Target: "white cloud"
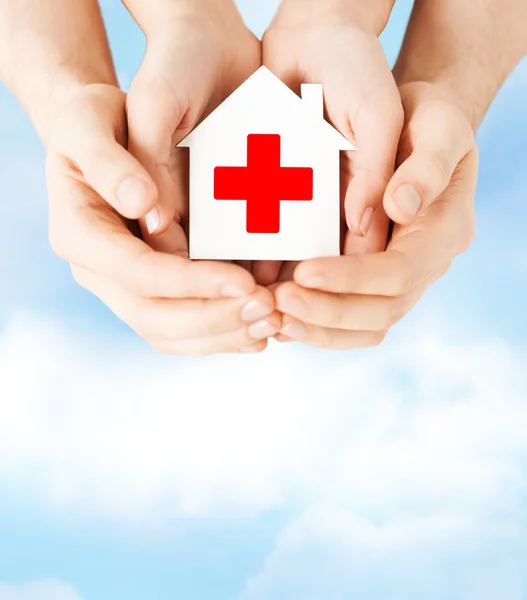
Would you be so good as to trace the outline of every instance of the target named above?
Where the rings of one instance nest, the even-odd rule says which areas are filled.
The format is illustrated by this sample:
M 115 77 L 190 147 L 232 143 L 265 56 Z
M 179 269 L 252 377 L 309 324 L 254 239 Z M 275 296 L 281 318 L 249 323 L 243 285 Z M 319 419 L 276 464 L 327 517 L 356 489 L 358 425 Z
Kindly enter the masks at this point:
M 406 515 L 393 522 L 373 523 L 360 516 L 333 506 L 324 506 L 309 510 L 282 532 L 273 551 L 258 574 L 248 580 L 237 600 L 256 600 L 300 598 L 311 600 L 341 599 L 382 600 L 389 598 L 409 600 L 473 600 L 524 599 L 526 588 L 524 561 L 527 548 L 524 540 L 519 540 L 519 532 L 513 525 L 499 521 L 495 523 L 482 522 L 470 514 Z
M 243 359 L 217 357 L 204 360 L 170 359 L 102 340 L 81 341 L 52 319 L 46 322 L 26 315 L 13 320 L 0 338 L 0 476 L 6 484 L 36 489 L 54 505 L 127 519 L 148 520 L 152 514 L 219 514 L 234 511 L 258 511 L 297 500 L 330 501 L 355 511 L 387 516 L 405 511 L 459 508 L 480 514 L 516 508 L 525 483 L 522 469 L 527 449 L 527 407 L 523 401 L 527 384 L 522 353 L 498 342 L 457 346 L 425 332 L 405 341 L 399 337 L 380 349 L 361 354 L 323 355 L 292 346 L 273 348 L 262 356 Z
M 11 585 L 0 582 L 0 600 L 83 600 L 71 586 L 56 580 L 43 580 L 41 581 L 30 582 L 19 586 Z
M 381 598 L 473 600 L 522 600 L 527 589 L 523 566 L 527 547 L 522 525 L 525 520 L 527 425 L 525 351 L 497 341 L 462 344 L 443 328 L 407 326 L 406 337 L 397 334 L 382 348 L 364 353 L 322 354 L 291 346 L 274 347 L 261 357 L 216 357 L 204 360 L 164 358 L 132 345 L 68 331 L 62 323 L 19 314 L 0 336 L 0 480 L 3 487 L 38 497 L 59 510 L 88 514 L 91 519 L 125 520 L 140 525 L 166 527 L 173 516 L 262 514 L 276 506 L 295 507 L 296 518 L 278 534 L 274 550 L 241 592 L 238 600 L 301 597 L 307 600 Z

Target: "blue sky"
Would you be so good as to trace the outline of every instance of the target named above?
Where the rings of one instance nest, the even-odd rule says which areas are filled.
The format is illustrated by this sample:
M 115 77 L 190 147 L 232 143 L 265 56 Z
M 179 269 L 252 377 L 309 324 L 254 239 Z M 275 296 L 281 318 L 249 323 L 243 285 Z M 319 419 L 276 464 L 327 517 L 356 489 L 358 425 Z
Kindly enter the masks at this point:
M 527 264 L 526 217 L 527 65 L 525 60 L 505 85 L 480 131 L 481 169 L 477 198 L 478 232 L 474 244 L 378 349 L 343 354 L 323 353 L 294 346 L 272 348 L 262 356 L 246 358 L 214 357 L 201 360 L 158 356 L 113 317 L 105 307 L 71 281 L 68 268 L 48 248 L 44 154 L 25 116 L 7 92 L 0 87 L 0 273 L 3 282 L 0 306 L 0 600 L 175 600 L 367 600 L 525 600 L 527 596 L 527 517 L 525 469 L 527 461 L 527 324 L 525 313 Z M 118 2 L 107 2 L 105 11 L 119 74 L 125 85 L 131 80 L 144 52 L 144 40 Z M 393 61 L 411 3 L 400 0 L 382 43 Z M 240 4 L 250 25 L 261 34 L 276 2 L 247 0 Z

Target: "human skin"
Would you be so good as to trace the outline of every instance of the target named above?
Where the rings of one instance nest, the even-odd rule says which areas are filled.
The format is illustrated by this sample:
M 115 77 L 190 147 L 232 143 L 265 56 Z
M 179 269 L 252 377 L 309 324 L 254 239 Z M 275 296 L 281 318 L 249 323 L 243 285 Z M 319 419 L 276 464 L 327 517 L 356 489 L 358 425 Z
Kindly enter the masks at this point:
M 47 176 L 50 201 L 50 241 L 57 254 L 69 262 L 76 280 L 104 301 L 112 311 L 161 352 L 179 354 L 205 354 L 223 352 L 258 352 L 267 346 L 266 338 L 280 328 L 280 317 L 274 309 L 274 299 L 269 291 L 257 286 L 252 276 L 239 266 L 224 263 L 190 261 L 182 248 L 151 248 L 134 230 L 132 220 L 142 217 L 158 205 L 159 192 L 150 174 L 127 150 L 126 96 L 118 88 L 100 12 L 96 0 L 76 0 L 73 11 L 70 0 L 36 0 L 13 3 L 3 0 L 0 4 L 0 36 L 6 41 L 0 59 L 0 74 L 29 113 L 44 143 L 47 153 Z
M 495 96 L 507 77 L 527 51 L 527 3 L 523 0 L 480 0 L 476 2 L 453 0 L 419 0 L 415 5 L 399 59 L 393 70 L 399 86 L 410 82 L 423 81 L 435 84 L 451 102 L 460 108 L 475 133 Z M 384 206 L 389 216 L 398 223 L 406 224 L 434 201 L 442 190 L 436 183 L 441 178 L 437 171 L 453 172 L 455 155 L 444 164 L 425 164 L 407 163 L 392 182 L 385 195 Z M 427 170 L 421 174 L 416 192 L 407 191 L 407 195 L 415 198 L 414 210 L 406 210 L 397 203 L 395 195 L 407 173 L 415 169 Z
M 247 29 L 232 0 L 159 0 L 154 3 L 143 0 L 124 0 L 125 5 L 145 34 L 147 41 L 146 55 L 128 93 L 127 108 L 129 135 L 129 149 L 147 169 L 156 183 L 159 193 L 157 205 L 158 217 L 155 223 L 142 222 L 144 234 L 153 247 L 167 242 L 185 252 L 188 245 L 186 232 L 188 216 L 188 152 L 175 146 L 209 113 L 213 110 L 261 65 L 261 50 L 259 40 Z
M 14 2 L 10 0 L 0 0 L 0 38 L 2 42 L 2 51 L 0 55 L 0 76 L 15 95 L 30 117 L 44 144 L 48 140 L 56 118 L 62 106 L 91 83 L 117 85 L 116 76 L 97 0 L 79 0 L 72 11 L 70 0 L 25 0 Z
M 468 247 L 474 232 L 473 200 L 477 175 L 477 153 L 473 136 L 503 81 L 527 50 L 523 26 L 527 19 L 527 4 L 518 0 L 509 0 L 505 3 L 489 0 L 480 1 L 476 10 L 473 2 L 454 0 L 422 0 L 417 2 L 395 71 L 405 111 L 405 124 L 399 148 L 398 167 L 384 194 L 384 210 L 398 224 L 385 252 L 305 261 L 294 271 L 294 281 L 282 284 L 275 290 L 278 308 L 284 313 L 283 330 L 277 337 L 280 341 L 296 340 L 318 347 L 344 349 L 377 345 L 384 339 L 389 329 L 411 309 L 433 282 L 446 273 L 454 257 Z M 399 202 L 401 191 L 405 202 Z
M 382 251 L 386 246 L 389 221 L 384 213 L 382 202 L 387 184 L 394 173 L 396 154 L 404 118 L 400 97 L 394 79 L 378 38 L 387 22 L 394 4 L 392 0 L 374 0 L 368 3 L 355 0 L 283 0 L 262 42 L 264 64 L 294 90 L 299 92 L 301 83 L 320 83 L 324 85 L 325 105 L 328 119 L 342 134 L 356 146 L 356 151 L 342 153 L 341 169 L 343 230 L 343 254 L 350 254 Z M 283 280 L 290 279 L 295 264 L 263 261 L 251 265 L 256 279 L 263 284 L 270 284 L 278 279 Z
M 157 217 L 153 223 L 145 219 L 140 220 L 143 238 L 153 249 L 188 257 L 188 223 L 189 209 L 188 186 L 188 152 L 175 147 L 205 116 L 211 112 L 261 65 L 261 44 L 247 28 L 234 4 L 229 0 L 160 0 L 154 4 L 140 0 L 124 0 L 125 5 L 147 37 L 147 51 L 143 62 L 132 84 L 127 98 L 128 148 L 150 174 L 159 192 L 156 205 Z M 263 338 L 257 346 L 250 345 L 242 351 L 258 351 L 265 348 L 266 340 L 277 332 L 281 324 L 279 313 L 270 311 L 273 307 L 271 292 L 260 287 L 260 293 L 267 292 L 267 296 L 252 303 L 254 313 L 260 321 L 250 326 Z

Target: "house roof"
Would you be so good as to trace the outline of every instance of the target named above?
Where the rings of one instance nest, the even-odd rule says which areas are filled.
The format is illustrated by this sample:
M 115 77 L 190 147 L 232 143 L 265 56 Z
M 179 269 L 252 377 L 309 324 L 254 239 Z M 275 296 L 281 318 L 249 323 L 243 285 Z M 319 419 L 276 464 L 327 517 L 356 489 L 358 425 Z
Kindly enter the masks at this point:
M 306 107 L 306 101 L 296 94 L 266 67 L 262 66 L 252 75 L 215 110 L 196 127 L 178 146 L 183 147 L 191 147 L 197 133 L 214 125 L 222 115 L 226 113 L 237 104 L 243 106 L 254 105 L 256 99 L 261 103 L 257 110 L 270 110 L 271 99 L 280 106 L 280 110 L 289 110 L 291 114 L 306 121 L 306 126 L 317 127 L 328 142 L 341 150 L 352 150 L 356 148 L 348 140 L 329 123 L 325 120 L 321 109 L 320 115 L 316 115 Z M 318 84 L 303 84 L 302 89 L 314 87 L 322 87 Z M 265 90 L 265 94 L 258 94 L 259 90 Z

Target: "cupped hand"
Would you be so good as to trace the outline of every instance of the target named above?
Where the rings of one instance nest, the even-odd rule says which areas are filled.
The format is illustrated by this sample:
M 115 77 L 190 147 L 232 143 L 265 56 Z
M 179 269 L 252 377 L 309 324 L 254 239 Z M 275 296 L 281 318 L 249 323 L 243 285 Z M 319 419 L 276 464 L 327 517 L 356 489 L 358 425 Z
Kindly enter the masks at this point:
M 403 123 L 403 112 L 397 87 L 377 35 L 382 27 L 365 20 L 354 8 L 355 3 L 347 1 L 329 3 L 324 0 L 285 0 L 263 39 L 263 63 L 294 90 L 299 92 L 301 83 L 323 83 L 327 118 L 342 134 L 356 146 L 356 151 L 342 153 L 341 167 L 343 254 L 364 253 L 383 250 L 386 246 L 389 223 L 382 206 L 383 195 L 394 170 L 397 148 Z M 269 284 L 275 280 L 281 267 L 280 280 L 291 279 L 293 266 L 264 262 L 255 266 L 254 271 L 257 281 Z
M 78 283 L 96 295 L 120 318 L 162 353 L 198 355 L 225 352 L 259 352 L 267 346 L 267 339 L 280 328 L 280 317 L 274 309 L 274 301 L 270 291 L 257 287 L 252 275 L 237 265 L 214 262 L 191 262 L 179 248 L 155 250 L 133 233 L 134 221 L 158 203 L 158 191 L 150 175 L 126 149 L 125 95 L 113 86 L 97 85 L 88 87 L 63 108 L 55 122 L 48 146 L 47 176 L 50 201 L 50 241 L 56 253 L 70 263 L 73 274 Z
M 143 27 L 148 41 L 145 59 L 131 86 L 127 102 L 130 151 L 149 172 L 157 186 L 159 194 L 155 213 L 142 222 L 145 239 L 153 248 L 164 248 L 173 253 L 188 254 L 188 150 L 175 148 L 192 130 L 195 126 L 261 66 L 261 44 L 246 26 L 232 1 L 204 0 L 200 2 L 160 3 L 162 11 L 151 5 L 148 15 L 139 15 L 147 24 Z
M 470 124 L 456 104 L 437 86 L 424 83 L 410 83 L 400 89 L 406 116 L 406 122 L 401 141 L 398 161 L 400 165 L 387 188 L 384 201 L 388 214 L 409 224 L 396 226 L 385 252 L 312 260 L 299 264 L 294 273 L 294 282 L 280 283 L 275 292 L 278 309 L 284 314 L 283 328 L 277 338 L 281 341 L 297 340 L 313 346 L 336 349 L 348 349 L 378 345 L 392 326 L 408 313 L 433 283 L 447 272 L 455 256 L 467 249 L 473 237 L 475 224 L 474 202 L 478 165 L 477 150 Z M 397 202 L 398 193 L 405 185 L 419 193 L 420 205 L 416 209 L 417 218 L 403 209 Z

